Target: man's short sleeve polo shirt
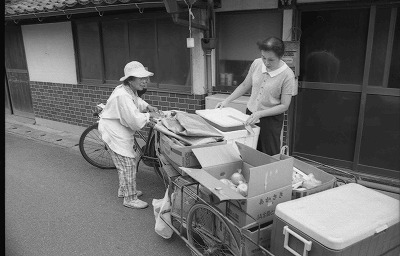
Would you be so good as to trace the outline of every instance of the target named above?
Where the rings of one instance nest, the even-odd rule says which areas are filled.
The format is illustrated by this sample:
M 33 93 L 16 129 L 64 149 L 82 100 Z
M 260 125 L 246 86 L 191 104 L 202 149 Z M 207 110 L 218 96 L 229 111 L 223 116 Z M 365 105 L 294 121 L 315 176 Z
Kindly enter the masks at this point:
M 252 64 L 248 74 L 243 83 L 247 84 L 250 83 L 252 87 L 251 95 L 247 107 L 252 112 L 268 109 L 281 103 L 281 94 L 295 95 L 295 77 L 293 72 L 282 60 L 283 64 L 280 68 L 273 71 L 268 72 L 261 58 L 257 58 Z

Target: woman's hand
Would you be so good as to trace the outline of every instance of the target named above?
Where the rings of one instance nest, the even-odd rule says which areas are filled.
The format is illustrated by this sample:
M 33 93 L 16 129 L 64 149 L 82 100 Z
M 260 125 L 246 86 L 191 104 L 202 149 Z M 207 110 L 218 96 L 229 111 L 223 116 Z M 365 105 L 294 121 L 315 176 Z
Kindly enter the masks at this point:
M 225 100 L 221 102 L 218 102 L 215 108 L 223 108 L 227 106 L 228 105 L 228 101 L 227 103 Z
M 162 114 L 161 115 L 158 111 L 156 112 L 149 112 L 150 118 L 154 119 L 158 119 L 163 117 Z
M 246 119 L 245 125 L 250 125 L 254 124 L 262 117 L 259 112 L 254 112 L 254 114 L 253 112 L 247 120 Z
M 147 108 L 148 111 L 151 112 L 158 112 L 158 109 L 157 108 L 150 105 L 148 105 Z

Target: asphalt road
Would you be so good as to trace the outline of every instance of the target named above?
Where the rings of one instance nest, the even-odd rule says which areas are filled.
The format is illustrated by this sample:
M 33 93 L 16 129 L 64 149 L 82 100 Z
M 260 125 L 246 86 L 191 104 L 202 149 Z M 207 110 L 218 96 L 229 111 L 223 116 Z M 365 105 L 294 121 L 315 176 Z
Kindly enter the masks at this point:
M 190 251 L 179 237 L 175 233 L 171 239 L 166 240 L 154 233 L 154 226 L 155 222 L 151 202 L 153 198 L 162 198 L 164 194 L 164 189 L 161 181 L 150 168 L 142 168 L 138 174 L 138 186 L 144 193 L 142 199 L 149 203 L 149 207 L 142 210 L 130 209 L 122 206 L 122 199 L 117 197 L 118 179 L 116 170 L 102 170 L 92 166 L 83 159 L 78 151 L 42 141 L 27 138 L 16 134 L 6 133 L 5 142 L 5 251 L 7 256 L 39 256 L 108 255 L 144 255 L 148 256 L 165 255 L 190 255 Z

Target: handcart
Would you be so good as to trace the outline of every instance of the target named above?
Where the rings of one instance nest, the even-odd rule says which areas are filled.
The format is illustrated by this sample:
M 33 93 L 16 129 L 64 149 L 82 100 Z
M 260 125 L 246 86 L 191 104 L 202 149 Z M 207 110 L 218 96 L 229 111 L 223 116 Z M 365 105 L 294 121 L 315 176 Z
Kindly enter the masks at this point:
M 154 128 L 155 136 L 155 151 L 160 162 L 160 166 L 165 179 L 169 181 L 168 194 L 172 205 L 171 209 L 160 212 L 160 217 L 186 244 L 190 249 L 193 255 L 233 255 L 237 256 L 246 255 L 274 255 L 269 251 L 272 222 L 259 224 L 255 218 L 243 210 L 238 202 L 234 200 L 228 200 L 222 201 L 196 180 L 178 170 L 179 168 L 168 160 L 160 150 L 160 131 Z M 233 208 L 255 221 L 245 226 L 240 227 L 227 217 L 227 213 L 232 211 Z M 338 169 L 334 171 L 341 172 L 344 176 L 351 175 L 357 183 L 357 177 L 351 174 Z M 337 186 L 337 178 L 324 189 L 327 189 Z M 347 183 L 346 179 L 341 179 L 340 182 Z
M 168 180 L 170 181 L 169 190 L 170 201 L 172 202 L 172 209 L 160 213 L 161 218 L 187 245 L 190 249 L 193 255 L 247 255 L 244 250 L 249 249 L 260 251 L 260 255 L 273 255 L 267 249 L 260 245 L 262 228 L 253 217 L 244 212 L 234 201 L 220 201 L 215 197 L 197 181 L 187 176 L 182 175 L 171 162 L 166 159 L 160 151 L 160 147 L 159 142 L 160 132 L 155 129 L 156 138 L 155 149 L 160 160 L 160 164 L 164 174 L 168 176 Z M 233 207 L 235 207 L 254 220 L 254 224 L 240 228 L 223 214 Z M 164 216 L 168 213 L 171 213 L 171 222 Z M 248 230 L 251 229 L 252 237 Z
M 250 255 L 244 252 L 246 249 L 259 251 L 259 255 L 273 255 L 259 243 L 262 239 L 260 236 L 262 227 L 258 224 L 254 218 L 246 213 L 237 205 L 233 202 L 227 201 L 220 202 L 215 200 L 209 192 L 198 182 L 190 178 L 182 176 L 177 176 L 170 184 L 171 192 L 170 190 L 171 201 L 173 202 L 172 209 L 162 212 L 160 216 L 171 228 L 185 242 L 192 252 L 193 255 Z M 228 211 L 231 207 L 235 207 L 254 220 L 255 224 L 246 226 L 241 228 L 236 225 L 222 213 Z M 171 215 L 171 223 L 163 217 L 168 211 Z M 249 226 L 252 226 L 252 233 L 256 234 L 255 238 L 249 236 Z

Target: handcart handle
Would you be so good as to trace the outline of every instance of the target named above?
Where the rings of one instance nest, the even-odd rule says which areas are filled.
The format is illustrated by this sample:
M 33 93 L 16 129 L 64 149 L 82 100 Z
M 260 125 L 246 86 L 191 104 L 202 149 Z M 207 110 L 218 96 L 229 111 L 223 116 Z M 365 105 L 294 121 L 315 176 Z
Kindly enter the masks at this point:
M 296 233 L 287 226 L 284 226 L 283 231 L 284 236 L 285 234 L 284 244 L 284 248 L 296 256 L 307 256 L 309 251 L 311 250 L 312 242 L 305 239 Z M 293 235 L 295 237 L 299 240 L 304 243 L 304 248 L 303 253 L 302 255 L 296 252 L 296 251 L 289 247 L 288 243 L 289 239 L 289 234 Z

